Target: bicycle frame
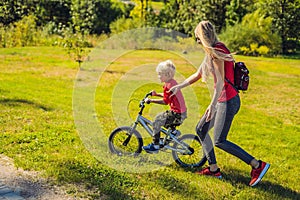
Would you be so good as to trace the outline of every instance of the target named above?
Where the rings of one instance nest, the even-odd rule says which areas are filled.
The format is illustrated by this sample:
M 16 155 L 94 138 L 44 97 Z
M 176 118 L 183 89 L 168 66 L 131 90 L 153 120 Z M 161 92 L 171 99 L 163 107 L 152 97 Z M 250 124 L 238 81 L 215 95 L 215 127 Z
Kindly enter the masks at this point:
M 153 122 L 143 116 L 143 111 L 145 107 L 145 99 L 153 93 L 148 93 L 140 103 L 140 105 L 139 107 L 141 108 L 135 121 L 131 129 L 134 131 L 139 123 L 148 133 L 152 138 L 153 129 L 150 127 L 153 127 Z M 161 127 L 160 131 L 166 135 L 166 137 L 164 137 L 163 143 L 165 143 L 168 137 L 174 142 L 180 145 L 183 145 L 181 146 L 187 149 L 183 150 L 179 150 L 172 147 L 173 146 L 165 145 L 164 148 L 167 149 L 183 153 L 187 151 L 191 152 L 188 149 L 189 145 L 181 142 L 173 135 L 171 133 L 171 129 L 166 129 L 162 127 Z M 127 140 L 123 143 L 129 142 L 131 135 L 129 135 Z
M 150 136 L 152 136 L 153 130 L 151 127 L 153 126 L 153 122 L 139 114 L 136 119 L 136 122 L 135 120 L 133 127 L 132 125 L 132 129 L 136 129 L 137 125 L 139 124 L 148 132 Z M 167 130 L 162 128 L 161 127 L 161 132 L 165 133 L 166 134 L 167 134 Z
M 139 124 L 148 132 L 151 137 L 153 132 L 153 131 L 151 127 L 153 126 L 153 122 L 148 119 L 144 117 L 143 117 L 141 113 L 140 112 L 136 119 L 133 126 L 132 125 L 132 130 L 135 130 L 138 124 Z M 178 140 L 176 137 L 171 134 L 167 133 L 169 132 L 169 129 L 167 129 L 161 128 L 161 132 L 162 132 L 171 138 L 173 142 L 177 143 L 185 147 L 188 147 L 188 145 L 179 141 Z M 165 148 L 170 150 L 177 151 L 183 153 L 187 151 L 185 150 L 179 150 L 172 147 L 168 145 L 166 145 Z M 165 138 L 164 141 L 165 143 Z

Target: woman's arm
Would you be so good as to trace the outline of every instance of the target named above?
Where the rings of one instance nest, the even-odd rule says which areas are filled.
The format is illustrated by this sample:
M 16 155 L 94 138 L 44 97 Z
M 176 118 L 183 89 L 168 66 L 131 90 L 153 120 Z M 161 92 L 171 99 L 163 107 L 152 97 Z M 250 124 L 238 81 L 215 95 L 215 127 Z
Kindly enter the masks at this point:
M 178 89 L 179 90 L 190 85 L 199 80 L 202 76 L 202 71 L 200 66 L 199 69 L 193 74 L 181 83 L 176 85 L 171 88 L 170 88 L 169 92 L 173 93 L 171 94 L 174 95 L 177 93 Z
M 210 104 L 206 111 L 206 116 L 207 114 L 206 121 L 207 121 L 211 120 L 215 113 L 216 109 L 216 105 L 224 86 L 224 78 L 225 74 L 224 69 L 224 61 L 219 59 L 214 59 L 213 62 L 214 69 L 214 73 L 216 80 L 215 87 L 212 99 Z

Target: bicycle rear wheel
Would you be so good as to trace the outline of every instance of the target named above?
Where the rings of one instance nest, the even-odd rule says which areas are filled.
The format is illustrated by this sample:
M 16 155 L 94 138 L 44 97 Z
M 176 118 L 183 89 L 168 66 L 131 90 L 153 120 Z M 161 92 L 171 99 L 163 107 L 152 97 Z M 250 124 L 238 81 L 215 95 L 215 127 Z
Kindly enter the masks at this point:
M 172 151 L 172 156 L 176 163 L 183 167 L 192 167 L 190 168 L 196 167 L 200 167 L 204 165 L 207 160 L 203 152 L 202 147 L 202 146 L 198 137 L 198 136 L 190 134 L 187 134 L 178 139 L 179 140 L 181 144 L 175 143 L 174 146 L 175 150 Z
M 135 130 L 132 130 L 132 128 L 128 126 L 123 126 L 125 127 L 119 127 L 114 130 L 109 136 L 108 145 L 111 152 L 112 153 L 122 156 L 123 155 L 131 156 L 132 155 L 134 156 L 139 154 L 142 150 L 143 142 L 142 138 L 139 132 Z

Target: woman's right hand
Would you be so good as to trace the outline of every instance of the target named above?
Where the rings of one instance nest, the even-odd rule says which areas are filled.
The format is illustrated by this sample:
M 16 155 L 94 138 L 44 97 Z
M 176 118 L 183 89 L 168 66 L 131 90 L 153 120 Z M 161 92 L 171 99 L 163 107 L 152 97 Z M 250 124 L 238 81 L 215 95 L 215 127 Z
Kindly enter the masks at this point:
M 208 108 L 207 108 L 205 113 L 206 117 L 206 122 L 210 121 L 214 116 L 216 112 L 216 107 L 213 105 L 209 105 Z
M 168 92 L 173 94 L 170 95 L 171 98 L 174 94 L 175 96 L 180 89 L 180 86 L 178 85 L 174 85 L 176 86 L 171 87 Z

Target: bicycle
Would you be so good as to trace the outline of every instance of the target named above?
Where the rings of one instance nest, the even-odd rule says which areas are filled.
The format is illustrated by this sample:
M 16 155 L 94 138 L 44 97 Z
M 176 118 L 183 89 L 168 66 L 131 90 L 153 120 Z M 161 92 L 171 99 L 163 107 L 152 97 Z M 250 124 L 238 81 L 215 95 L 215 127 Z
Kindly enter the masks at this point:
M 185 134 L 178 138 L 180 131 L 176 128 L 180 124 L 175 124 L 168 128 L 162 127 L 161 131 L 165 136 L 160 139 L 160 151 L 158 152 L 171 150 L 172 156 L 176 163 L 183 167 L 199 167 L 203 166 L 207 159 L 203 154 L 203 152 L 199 137 L 197 135 L 189 134 Z M 142 153 L 143 140 L 142 136 L 136 129 L 138 125 L 141 125 L 152 138 L 152 121 L 148 119 L 143 116 L 143 111 L 145 107 L 145 99 L 150 96 L 151 96 L 152 92 L 148 92 L 145 96 L 139 103 L 140 110 L 136 119 L 132 126 L 122 126 L 118 127 L 112 131 L 110 135 L 108 140 L 108 144 L 110 152 L 116 154 L 120 156 L 137 156 Z

